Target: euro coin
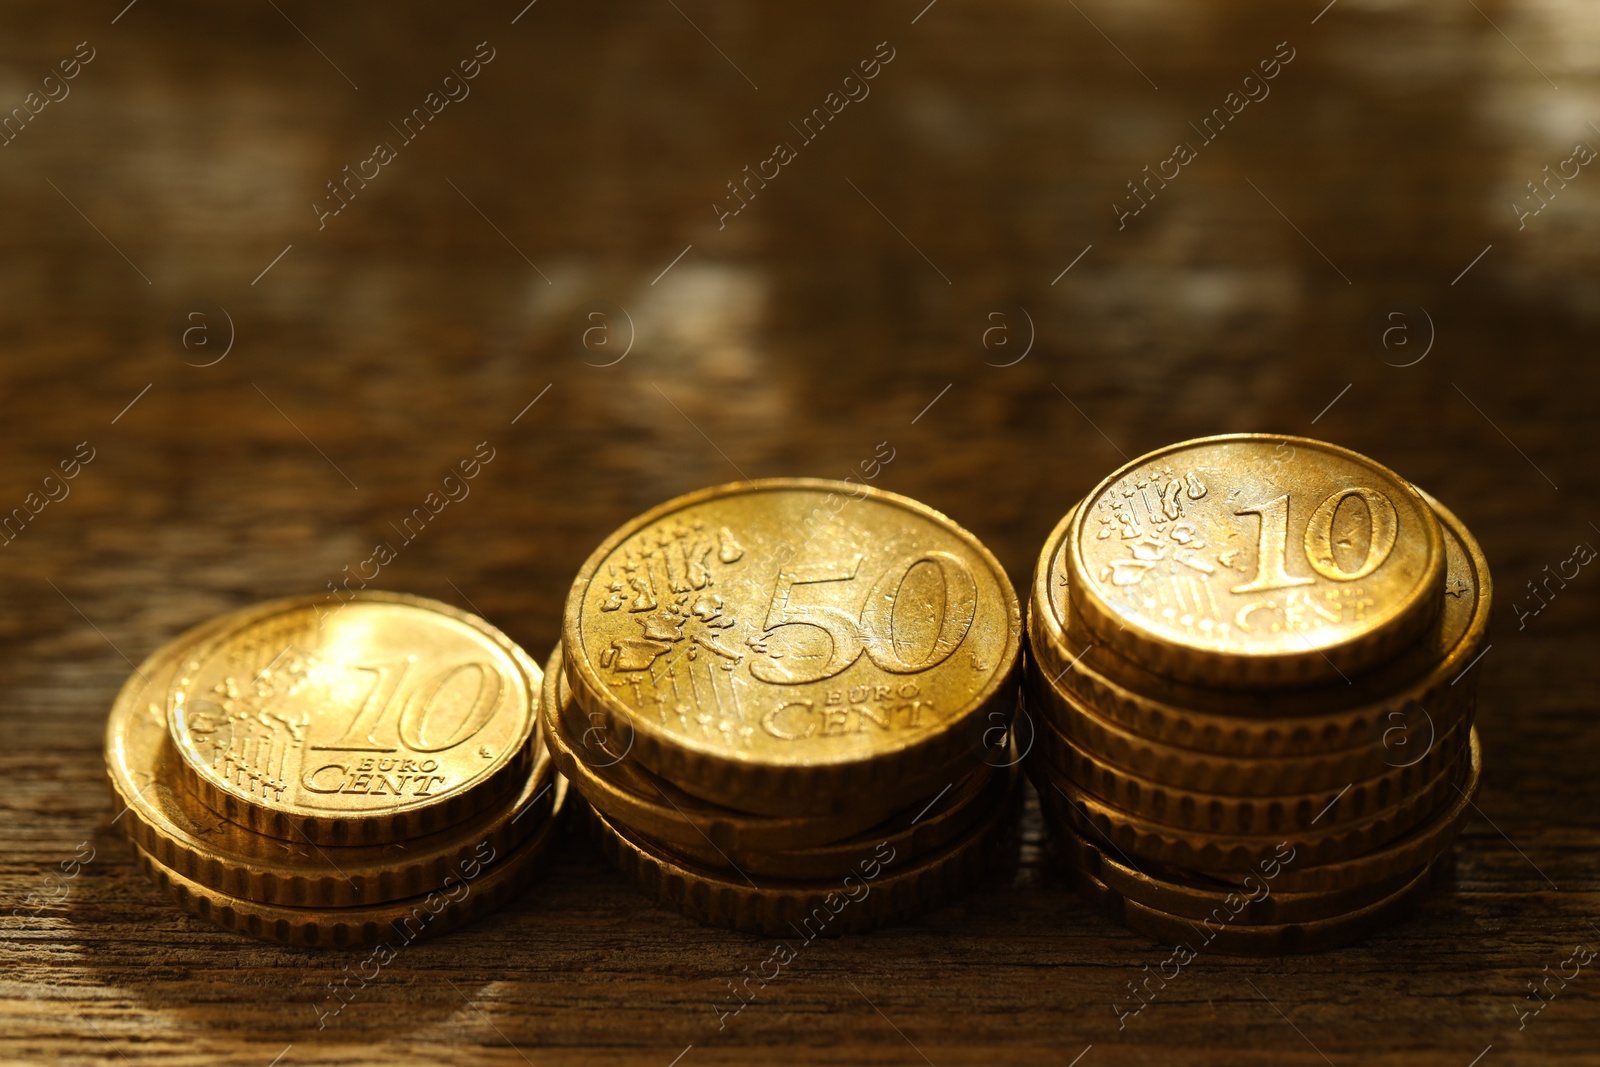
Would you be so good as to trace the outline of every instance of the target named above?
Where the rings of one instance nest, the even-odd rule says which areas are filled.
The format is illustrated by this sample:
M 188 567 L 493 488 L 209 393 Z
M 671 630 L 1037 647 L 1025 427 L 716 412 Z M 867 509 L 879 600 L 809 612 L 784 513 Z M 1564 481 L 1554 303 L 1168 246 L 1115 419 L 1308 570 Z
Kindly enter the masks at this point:
M 1446 554 L 1446 579 L 1439 593 L 1439 615 L 1422 637 L 1393 660 L 1347 683 L 1286 690 L 1240 690 L 1176 683 L 1150 672 L 1101 642 L 1078 639 L 1070 633 L 1075 594 L 1066 564 L 1067 536 L 1075 512 L 1069 512 L 1047 541 L 1035 573 L 1028 609 L 1031 665 L 1057 687 L 1069 691 L 1107 721 L 1156 742 L 1198 751 L 1241 756 L 1294 756 L 1385 748 L 1388 762 L 1401 762 L 1470 715 L 1475 686 L 1455 683 L 1485 647 L 1493 598 L 1491 576 L 1481 549 L 1466 527 L 1448 508 L 1424 494 L 1442 524 Z M 1345 771 L 1340 774 L 1347 781 L 1357 772 Z
M 451 826 L 506 797 L 526 782 L 532 758 L 537 669 L 508 638 L 480 619 L 423 597 L 363 591 L 334 607 L 321 598 L 295 598 L 222 631 L 186 659 L 171 702 L 169 726 L 187 784 L 204 803 L 226 819 L 271 836 L 323 845 L 376 844 L 399 841 Z
M 1345 678 L 1394 655 L 1427 628 L 1437 613 L 1445 576 L 1445 549 L 1437 520 L 1425 500 L 1409 483 L 1370 459 L 1328 443 L 1279 435 L 1241 434 L 1182 442 L 1143 456 L 1110 475 L 1085 497 L 1066 535 L 1066 556 L 1077 612 L 1091 634 L 1154 672 L 1185 681 L 1247 687 L 1299 685 Z
M 166 868 L 220 894 L 276 905 L 332 908 L 364 905 L 422 894 L 436 888 L 482 849 L 504 855 L 545 821 L 553 804 L 553 768 L 541 746 L 521 791 L 503 806 L 479 813 L 462 824 L 405 842 L 380 845 L 330 846 L 268 837 L 221 818 L 185 789 L 167 727 L 170 688 L 183 657 L 219 625 L 214 623 L 192 629 L 151 654 L 129 679 L 113 706 L 106 732 L 107 767 L 119 813 L 116 819 L 140 849 Z
M 986 711 L 997 694 L 1013 690 L 1021 638 L 1020 608 L 1003 568 L 975 537 L 932 509 L 906 498 L 856 484 L 806 479 L 775 479 L 711 488 L 662 504 L 615 531 L 586 561 L 572 585 L 563 626 L 566 672 L 581 707 L 604 718 L 612 735 L 633 737 L 633 755 L 659 776 L 712 803 L 761 815 L 841 814 L 961 763 L 974 768 L 985 756 Z

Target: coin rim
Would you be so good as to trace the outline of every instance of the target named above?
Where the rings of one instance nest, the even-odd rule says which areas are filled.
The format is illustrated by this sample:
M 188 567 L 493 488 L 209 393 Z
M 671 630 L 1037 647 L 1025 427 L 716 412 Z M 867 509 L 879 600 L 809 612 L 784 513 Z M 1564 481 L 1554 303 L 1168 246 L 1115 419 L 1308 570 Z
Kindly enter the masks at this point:
M 129 845 L 145 874 L 188 914 L 233 932 L 266 941 L 318 948 L 332 948 L 385 943 L 394 931 L 393 921 L 410 915 L 430 897 L 443 891 L 443 886 L 423 894 L 367 906 L 343 908 L 309 908 L 263 903 L 216 891 L 168 867 L 138 845 Z M 521 891 L 529 874 L 538 870 L 538 860 L 547 855 L 559 838 L 558 831 L 567 796 L 566 783 L 557 776 L 554 807 L 550 816 L 526 839 L 501 858 L 490 862 L 475 879 L 463 880 L 463 885 L 483 888 L 433 914 L 434 920 L 406 944 L 457 929 L 504 905 Z
M 112 742 L 127 735 L 120 723 L 139 713 L 131 701 L 145 686 L 136 673 L 114 703 L 107 725 L 107 772 L 114 797 L 129 820 L 122 830 L 130 840 L 164 866 L 216 892 L 266 904 L 308 907 L 346 907 L 370 905 L 414 895 L 451 873 L 474 839 L 480 838 L 506 850 L 514 849 L 541 820 L 534 820 L 519 830 L 511 828 L 533 804 L 540 804 L 554 777 L 554 765 L 538 738 L 533 771 L 519 794 L 500 810 L 490 808 L 472 817 L 473 825 L 457 826 L 406 842 L 407 851 L 386 864 L 373 864 L 353 875 L 357 865 L 338 851 L 382 846 L 327 846 L 335 855 L 311 844 L 319 858 L 308 858 L 303 868 L 291 861 L 274 861 L 222 850 L 190 833 L 169 816 L 168 808 L 148 798 L 149 788 L 137 789 L 127 774 L 126 746 Z M 147 677 L 162 669 L 162 660 L 173 661 L 184 655 L 177 639 L 148 656 L 139 671 Z M 184 802 L 203 808 L 179 781 L 164 784 Z M 160 743 L 172 747 L 169 734 Z
M 1293 844 L 1298 854 L 1302 846 L 1312 855 L 1311 867 L 1324 867 L 1362 858 L 1367 853 L 1379 852 L 1419 827 L 1428 825 L 1436 814 L 1447 807 L 1440 801 L 1473 766 L 1481 760 L 1477 731 L 1474 727 L 1454 766 L 1448 766 L 1413 793 L 1361 821 L 1315 833 L 1278 833 L 1266 836 L 1203 833 L 1178 829 L 1126 812 L 1091 795 L 1068 779 L 1046 777 L 1046 782 L 1067 796 L 1075 819 L 1086 820 L 1135 859 L 1141 858 L 1196 870 L 1248 873 L 1265 856 L 1264 850 L 1283 840 Z M 1063 785 L 1080 795 L 1074 797 Z
M 1392 767 L 1370 777 L 1351 781 L 1341 788 L 1329 785 L 1311 791 L 1279 794 L 1224 794 L 1167 784 L 1130 770 L 1091 749 L 1069 742 L 1059 732 L 1038 750 L 1048 770 L 1101 801 L 1130 814 L 1179 831 L 1225 836 L 1313 832 L 1316 827 L 1302 820 L 1302 815 L 1325 828 L 1359 822 L 1393 805 L 1455 763 L 1469 739 L 1470 722 L 1459 722 L 1415 763 Z M 1249 806 L 1254 823 L 1264 824 L 1273 805 L 1282 810 L 1288 822 L 1277 827 L 1242 825 L 1242 811 Z M 1219 807 L 1226 811 L 1225 826 L 1196 825 L 1207 807 Z M 1183 811 L 1185 799 L 1196 814 L 1186 822 L 1165 812 Z M 1387 788 L 1392 799 L 1380 803 L 1375 792 Z M 1061 755 L 1072 759 L 1071 766 L 1059 763 Z M 1047 722 L 1042 729 L 1054 732 L 1054 725 Z M 1094 781 L 1084 780 L 1092 772 Z
M 1481 546 L 1453 511 L 1422 489 L 1416 490 L 1461 543 L 1475 575 L 1476 601 L 1466 631 L 1436 665 L 1396 691 L 1352 708 L 1304 718 L 1235 717 L 1190 710 L 1182 705 L 1150 697 L 1100 672 L 1081 656 L 1059 672 L 1058 678 L 1075 673 L 1087 691 L 1074 694 L 1125 730 L 1162 743 L 1223 755 L 1254 756 L 1298 755 L 1329 751 L 1318 747 L 1307 753 L 1293 752 L 1291 744 L 1275 745 L 1265 740 L 1276 730 L 1305 728 L 1318 738 L 1333 730 L 1345 738 L 1374 731 L 1387 715 L 1413 702 L 1428 709 L 1441 693 L 1450 694 L 1459 663 L 1475 654 L 1488 635 L 1493 605 L 1493 581 Z M 1061 655 L 1065 623 L 1056 616 L 1049 589 L 1053 562 L 1074 512 L 1069 512 L 1049 535 L 1035 569 L 1028 607 L 1029 637 L 1028 670 L 1055 669 Z M 1204 737 L 1211 729 L 1223 738 L 1243 732 L 1255 738 L 1244 750 L 1233 752 L 1220 747 L 1205 748 L 1188 739 L 1175 739 L 1148 725 L 1158 719 L 1174 723 L 1186 720 L 1202 724 L 1191 733 L 1192 738 Z M 1452 710 L 1468 714 L 1475 686 L 1457 697 L 1469 706 Z M 1337 746 L 1338 750 L 1360 749 L 1362 741 Z
M 760 880 L 752 884 L 705 869 L 652 847 L 591 808 L 586 810 L 592 836 L 603 853 L 636 886 L 661 904 L 699 922 L 771 937 L 801 935 L 792 922 L 812 916 L 831 894 L 845 895 L 842 879 L 820 881 Z M 814 936 L 858 933 L 909 919 L 971 889 L 985 872 L 985 861 L 1013 823 L 1021 796 L 1019 773 L 1013 773 L 1013 791 L 969 833 L 938 852 L 888 875 L 863 882 L 870 892 L 833 914 L 845 921 Z
M 1227 908 L 1226 898 L 1245 888 L 1188 884 L 1153 874 L 1118 859 L 1077 832 L 1061 806 L 1066 803 L 1047 794 L 1041 796 L 1041 813 L 1070 868 L 1083 869 L 1126 898 L 1169 913 L 1175 917 L 1190 920 L 1211 918 L 1218 907 Z M 1340 917 L 1392 894 L 1409 881 L 1415 872 L 1410 869 L 1375 880 L 1321 891 L 1301 892 L 1276 891 L 1271 880 L 1253 871 L 1268 889 L 1268 895 L 1258 900 L 1248 899 L 1236 920 L 1243 926 L 1282 926 Z M 1084 857 L 1093 856 L 1095 870 Z
M 618 527 L 584 561 L 573 581 L 563 614 L 562 644 L 581 649 L 582 609 L 602 562 L 628 539 L 664 517 L 713 500 L 736 495 L 803 490 L 841 493 L 859 499 L 858 492 L 929 522 L 962 541 L 991 572 L 1006 611 L 1004 648 L 989 677 L 967 704 L 943 717 L 940 728 L 911 741 L 897 742 L 867 756 L 845 755 L 798 764 L 763 762 L 749 756 L 728 755 L 700 746 L 697 741 L 661 729 L 613 698 L 586 655 L 566 658 L 567 677 L 581 706 L 607 716 L 620 734 L 620 724 L 632 727 L 636 754 L 643 764 L 686 790 L 726 806 L 778 813 L 828 806 L 834 812 L 864 791 L 881 792 L 888 781 L 936 774 L 962 755 L 961 728 L 1016 679 L 1023 639 L 1020 601 L 1006 571 L 980 539 L 940 511 L 911 498 L 871 486 L 817 478 L 767 478 L 706 487 L 665 501 Z M 975 752 L 970 763 L 981 763 L 982 755 Z
M 1078 613 L 1088 627 L 1110 643 L 1126 646 L 1131 658 L 1148 660 L 1153 669 L 1182 680 L 1255 687 L 1329 680 L 1345 671 L 1362 669 L 1381 661 L 1384 650 L 1410 639 L 1425 628 L 1438 611 L 1438 601 L 1425 593 L 1443 582 L 1445 555 L 1439 523 L 1426 521 L 1433 513 L 1415 486 L 1388 467 L 1364 455 L 1332 443 L 1300 436 L 1249 432 L 1207 436 L 1170 444 L 1126 463 L 1099 482 L 1085 495 L 1072 521 L 1067 544 L 1067 566 L 1082 595 L 1077 604 Z M 1406 494 L 1423 517 L 1428 551 L 1417 583 L 1381 624 L 1327 646 L 1276 652 L 1206 649 L 1175 641 L 1145 625 L 1140 618 L 1118 615 L 1088 579 L 1082 548 L 1083 527 L 1089 509 L 1080 506 L 1095 501 L 1122 477 L 1159 458 L 1196 447 L 1244 442 L 1285 443 L 1333 453 L 1359 465 L 1374 468 Z
M 316 595 L 283 598 L 258 605 L 259 613 L 215 633 L 186 660 L 168 693 L 168 729 L 179 755 L 180 774 L 192 792 L 218 815 L 269 836 L 292 840 L 305 839 L 319 845 L 381 844 L 404 840 L 453 826 L 503 799 L 529 771 L 533 753 L 530 745 L 537 720 L 536 693 L 541 676 L 537 665 L 510 637 L 481 617 L 432 598 L 383 590 L 358 590 L 341 607 L 355 602 L 404 606 L 437 613 L 478 632 L 488 643 L 499 648 L 521 673 L 526 700 L 521 724 L 494 762 L 478 771 L 461 789 L 390 809 L 355 813 L 311 815 L 256 802 L 211 779 L 195 753 L 180 738 L 177 717 L 195 673 L 217 648 L 250 626 L 287 612 L 318 608 L 326 599 Z

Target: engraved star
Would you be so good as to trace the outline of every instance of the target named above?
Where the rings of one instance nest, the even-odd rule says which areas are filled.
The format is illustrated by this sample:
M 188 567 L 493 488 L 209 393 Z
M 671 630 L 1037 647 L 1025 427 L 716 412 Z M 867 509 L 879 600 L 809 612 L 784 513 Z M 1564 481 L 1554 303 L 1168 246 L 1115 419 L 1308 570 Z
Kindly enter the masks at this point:
M 1456 598 L 1460 598 L 1470 591 L 1470 588 L 1463 580 L 1456 576 L 1451 576 L 1447 581 L 1444 595 Z

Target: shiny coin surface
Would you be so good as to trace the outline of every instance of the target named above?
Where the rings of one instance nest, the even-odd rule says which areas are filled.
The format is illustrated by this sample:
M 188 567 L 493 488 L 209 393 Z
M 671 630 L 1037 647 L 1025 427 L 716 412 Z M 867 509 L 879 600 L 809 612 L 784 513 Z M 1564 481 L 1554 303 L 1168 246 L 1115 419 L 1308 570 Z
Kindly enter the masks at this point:
M 264 903 L 222 893 L 164 865 L 136 844 L 134 852 L 145 872 L 188 913 L 229 930 L 273 942 L 306 946 L 337 946 L 386 943 L 395 948 L 457 928 L 504 904 L 525 886 L 528 877 L 537 872 L 556 838 L 567 784 L 558 779 L 554 789 L 554 811 L 530 836 L 513 849 L 502 853 L 486 840 L 475 844 L 471 854 L 458 861 L 456 869 L 431 891 L 408 898 L 356 907 L 332 908 L 299 907 Z
M 906 919 L 941 904 L 971 888 L 982 875 L 1016 810 L 1017 792 L 995 808 L 969 833 L 940 851 L 921 859 L 908 859 L 886 841 L 875 847 L 844 878 L 815 881 L 751 880 L 731 871 L 710 870 L 668 853 L 590 809 L 591 828 L 598 845 L 629 879 L 662 903 L 698 921 L 769 937 L 811 939 L 865 931 Z
M 1176 683 L 1147 671 L 1096 639 L 1083 640 L 1068 631 L 1074 599 L 1066 561 L 1067 536 L 1074 512 L 1068 513 L 1047 541 L 1035 573 L 1028 609 L 1030 666 L 1114 724 L 1155 741 L 1205 752 L 1242 756 L 1312 755 L 1384 746 L 1387 763 L 1403 763 L 1470 714 L 1475 685 L 1454 683 L 1485 647 L 1493 599 L 1492 582 L 1486 559 L 1472 534 L 1450 510 L 1424 493 L 1444 529 L 1447 570 L 1437 619 L 1420 638 L 1394 659 L 1351 681 L 1291 690 L 1240 690 Z
M 183 658 L 209 634 L 230 624 L 229 617 L 191 630 L 154 652 L 129 679 L 113 706 L 106 730 L 107 769 L 119 809 L 117 821 L 139 847 L 166 868 L 224 896 L 298 907 L 339 907 L 371 904 L 427 893 L 484 850 L 503 855 L 544 822 L 553 804 L 553 772 L 548 755 L 540 748 L 520 793 L 456 826 L 400 844 L 338 846 L 268 837 L 219 817 L 186 790 L 167 728 L 170 686 Z
M 563 627 L 567 672 L 580 706 L 607 717 L 614 736 L 633 735 L 635 756 L 653 771 L 714 803 L 763 814 L 838 813 L 963 760 L 976 767 L 986 752 L 984 709 L 1014 682 L 1021 639 L 1020 609 L 1004 570 L 977 539 L 934 510 L 903 497 L 849 483 L 788 478 L 705 489 L 657 507 L 619 529 L 586 561 L 572 587 Z
M 270 836 L 325 845 L 389 843 L 448 827 L 505 797 L 526 782 L 533 751 L 538 670 L 516 645 L 488 623 L 437 601 L 397 594 L 362 591 L 338 606 L 316 597 L 289 600 L 222 630 L 184 661 L 171 703 L 169 727 L 190 786 L 205 804 L 228 819 Z
M 1304 438 L 1249 434 L 1198 439 L 1155 451 L 1114 472 L 1085 498 L 1067 533 L 1066 557 L 1078 614 L 1095 637 L 1160 674 L 1195 682 L 1241 686 L 1300 684 L 1342 679 L 1395 653 L 1433 621 L 1444 581 L 1445 552 L 1438 522 L 1419 492 L 1385 467 L 1341 447 Z
M 605 717 L 586 712 L 575 703 L 564 673 L 560 644 L 546 663 L 541 699 L 541 725 L 559 768 L 590 805 L 614 821 L 646 837 L 683 849 L 704 848 L 714 856 L 726 851 L 804 849 L 851 837 L 876 825 L 902 806 L 907 799 L 896 794 L 882 798 L 869 798 L 845 815 L 803 816 L 767 816 L 751 814 L 716 805 L 686 793 L 640 764 L 631 754 L 631 737 L 612 734 Z

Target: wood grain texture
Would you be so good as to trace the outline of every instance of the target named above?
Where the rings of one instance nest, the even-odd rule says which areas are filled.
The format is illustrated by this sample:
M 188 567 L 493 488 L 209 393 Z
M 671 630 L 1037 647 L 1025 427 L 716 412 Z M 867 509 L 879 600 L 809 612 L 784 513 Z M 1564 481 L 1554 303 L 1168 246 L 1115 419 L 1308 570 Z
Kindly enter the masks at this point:
M 1600 977 L 1588 968 L 1519 1031 L 1525 987 L 1583 943 L 1600 948 L 1600 724 L 1595 717 L 1600 576 L 1587 567 L 1520 628 L 1511 605 L 1600 528 L 1594 446 L 1600 181 L 1589 168 L 1529 191 L 1599 133 L 1600 21 L 1578 0 L 1450 4 L 1343 2 L 836 2 L 784 8 L 694 0 L 470 5 L 11 4 L 0 15 L 0 115 L 11 114 L 85 40 L 95 57 L 0 148 L 0 514 L 20 505 L 85 440 L 95 458 L 0 550 L 0 902 L 0 1062 L 114 1064 L 674 1063 L 1507 1065 L 1600 1063 Z M 1273 962 L 1201 957 L 1120 1034 L 1111 1002 L 1167 950 L 1086 911 L 1050 867 L 1033 808 L 1016 861 L 964 902 L 894 930 L 814 945 L 720 1030 L 729 983 L 772 947 L 654 910 L 577 837 L 516 905 L 460 933 L 408 949 L 322 1030 L 313 1005 L 361 954 L 280 949 L 242 940 L 178 914 L 138 872 L 112 821 L 100 762 L 103 717 L 130 664 L 194 621 L 268 597 L 317 591 L 368 555 L 482 441 L 496 458 L 373 582 L 478 609 L 542 659 L 555 640 L 569 579 L 594 544 L 641 509 L 680 492 L 742 476 L 847 475 L 887 440 L 896 454 L 875 482 L 940 507 L 983 538 L 1022 586 L 1046 534 L 1067 506 L 1124 457 L 1204 432 L 1310 432 L 1382 459 L 1454 508 L 1483 541 L 1500 590 L 1493 649 L 1479 662 L 1485 787 L 1451 875 L 1415 919 L 1351 949 Z M 809 142 L 792 129 L 885 40 L 895 58 Z M 1282 41 L 1295 57 L 1207 143 L 1195 129 Z M 396 129 L 485 40 L 495 58 L 408 143 Z M 313 203 L 382 141 L 396 153 L 320 230 Z M 783 139 L 796 155 L 720 228 L 716 204 Z M 1117 202 L 1186 139 L 1196 154 L 1119 229 Z M 61 891 L 50 875 L 85 841 L 95 856 Z

